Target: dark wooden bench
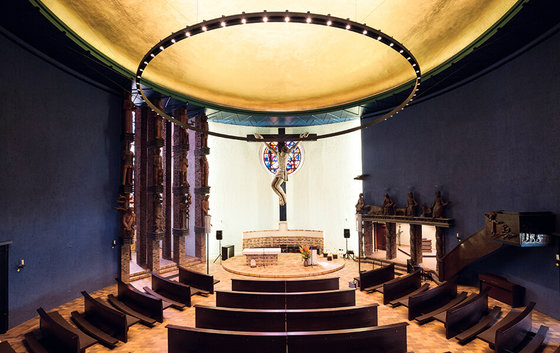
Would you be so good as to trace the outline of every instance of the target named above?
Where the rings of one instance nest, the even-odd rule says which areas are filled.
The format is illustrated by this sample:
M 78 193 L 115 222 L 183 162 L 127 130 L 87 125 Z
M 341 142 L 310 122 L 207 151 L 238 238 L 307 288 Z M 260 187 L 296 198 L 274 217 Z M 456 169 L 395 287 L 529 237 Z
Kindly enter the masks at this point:
M 33 338 L 29 337 L 31 342 L 30 346 L 34 347 L 37 350 L 42 350 L 37 346 L 42 346 L 45 351 L 56 352 L 70 352 L 83 353 L 87 347 L 89 347 L 98 342 L 95 338 L 89 336 L 82 331 L 72 325 L 66 320 L 56 311 L 46 313 L 42 307 L 37 310 L 40 320 L 39 337 L 32 332 Z
M 318 279 L 296 280 L 256 280 L 232 279 L 232 290 L 235 291 L 258 292 L 271 292 L 275 293 L 286 292 L 308 292 L 332 290 L 339 290 L 339 277 L 333 278 Z
M 441 321 L 445 324 L 447 339 L 454 337 L 460 333 L 469 329 L 476 325 L 489 314 L 488 305 L 488 289 L 473 296 L 471 296 L 461 303 L 449 309 L 434 316 L 434 319 Z M 488 326 L 479 328 L 479 332 L 474 333 L 473 337 L 488 327 Z M 498 313 L 501 309 L 497 307 Z
M 157 298 L 140 291 L 129 284 L 126 284 L 118 279 L 117 280 L 117 297 L 111 294 L 108 297 L 109 302 L 116 308 L 126 314 L 138 318 L 142 324 L 152 327 L 156 322 L 163 322 L 163 310 L 172 305 L 168 302 L 163 302 L 161 298 Z
M 365 291 L 369 293 L 374 291 L 382 287 L 384 283 L 393 280 L 395 277 L 394 264 L 390 264 L 390 265 L 369 271 L 361 273 L 359 278 L 360 288 L 361 291 Z
M 83 291 L 82 294 L 84 298 L 84 313 L 73 311 L 71 315 L 73 321 L 82 331 L 95 338 L 101 343 L 107 347 L 114 348 L 119 340 L 126 342 L 127 338 L 128 327 L 138 322 L 138 319 L 125 314 L 98 300 L 90 296 L 87 292 Z
M 408 297 L 408 320 L 413 320 L 417 318 L 419 323 L 424 323 L 432 319 L 434 315 L 451 307 L 458 304 L 467 297 L 467 293 L 463 292 L 458 295 L 457 292 L 457 285 L 456 281 L 446 281 L 438 286 L 418 294 Z
M 303 309 L 326 308 L 350 306 L 355 306 L 355 289 L 340 290 L 312 292 L 278 293 L 250 292 L 220 291 L 216 291 L 216 306 L 236 308 L 259 309 Z
M 260 353 L 264 350 L 268 353 L 308 353 L 312 350 L 323 353 L 338 353 L 342 352 L 363 353 L 407 353 L 406 328 L 409 323 L 400 323 L 390 325 L 342 330 L 291 332 L 251 332 L 218 330 L 186 327 L 174 325 L 167 325 L 168 331 L 168 353 L 180 353 L 184 352 L 193 353 L 226 352 Z
M 214 293 L 214 285 L 220 282 L 218 280 L 214 280 L 213 276 L 190 270 L 186 268 L 179 266 L 179 282 L 191 287 L 191 296 L 196 294 L 200 295 L 207 296 Z
M 146 287 L 143 288 L 147 293 L 171 304 L 172 307 L 179 310 L 183 310 L 185 306 L 191 306 L 191 288 L 187 285 L 167 279 L 152 272 L 152 288 Z
M 547 326 L 541 325 L 538 330 L 536 334 L 530 338 L 530 340 L 519 353 L 531 353 L 540 352 L 549 329 Z
M 536 303 L 532 302 L 522 311 L 512 309 L 505 318 L 504 318 L 488 329 L 477 335 L 478 338 L 489 343 L 490 348 L 494 349 L 498 352 L 503 352 L 507 349 L 513 351 L 525 338 L 531 331 L 532 327 L 532 311 Z
M 195 305 L 196 328 L 202 328 L 242 331 L 265 332 L 277 332 L 286 330 L 290 332 L 297 331 L 315 331 L 377 326 L 378 322 L 377 310 L 378 304 L 338 308 L 316 309 L 281 310 L 242 309 Z
M 479 274 L 479 290 L 482 291 L 486 288 L 490 288 L 489 296 L 505 303 L 513 307 L 522 307 L 525 303 L 525 288 L 509 281 L 506 278 L 492 274 Z
M 390 281 L 383 284 L 383 304 L 387 305 L 392 302 L 392 304 L 397 305 L 398 298 L 399 299 L 405 298 L 413 294 L 417 293 L 418 290 L 422 291 L 428 289 L 429 283 L 427 287 L 426 284 L 422 287 L 421 280 L 421 270 L 419 269 L 413 272 L 396 278 Z
M 11 346 L 7 341 L 4 341 L 0 342 L 0 353 L 16 353 Z

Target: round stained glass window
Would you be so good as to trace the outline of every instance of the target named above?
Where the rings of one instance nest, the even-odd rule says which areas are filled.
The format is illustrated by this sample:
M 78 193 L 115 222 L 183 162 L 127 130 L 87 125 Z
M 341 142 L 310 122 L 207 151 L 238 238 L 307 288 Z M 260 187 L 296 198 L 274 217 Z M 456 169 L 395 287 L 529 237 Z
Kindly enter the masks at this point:
M 298 169 L 302 162 L 302 151 L 298 145 L 290 154 L 287 161 L 286 170 L 288 174 L 292 174 L 294 172 Z M 265 166 L 272 174 L 276 174 L 278 167 L 278 158 L 269 148 L 265 146 L 262 157 L 263 162 Z M 286 141 L 287 148 L 292 148 L 296 142 L 292 141 Z M 277 142 L 271 142 L 270 145 L 276 151 L 278 151 Z

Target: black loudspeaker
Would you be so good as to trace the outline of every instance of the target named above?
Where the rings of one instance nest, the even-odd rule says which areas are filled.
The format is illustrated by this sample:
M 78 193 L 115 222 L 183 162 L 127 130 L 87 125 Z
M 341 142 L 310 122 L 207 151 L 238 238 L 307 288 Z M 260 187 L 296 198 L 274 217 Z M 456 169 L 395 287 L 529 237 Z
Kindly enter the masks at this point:
M 344 229 L 344 238 L 350 238 L 350 229 Z
M 223 236 L 222 238 L 222 232 L 221 230 L 217 230 L 216 233 L 216 240 L 222 240 Z

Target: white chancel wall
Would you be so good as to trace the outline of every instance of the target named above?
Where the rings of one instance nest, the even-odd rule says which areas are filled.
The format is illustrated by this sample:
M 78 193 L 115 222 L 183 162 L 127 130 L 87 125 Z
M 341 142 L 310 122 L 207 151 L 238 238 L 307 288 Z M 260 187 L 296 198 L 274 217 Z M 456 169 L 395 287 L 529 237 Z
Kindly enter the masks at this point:
M 362 172 L 361 155 L 361 135 L 359 131 L 337 137 L 311 142 L 303 142 L 304 160 L 298 171 L 290 175 L 287 184 L 287 212 L 288 228 L 293 229 L 323 230 L 325 237 L 325 248 L 330 249 L 344 249 L 343 228 L 350 228 L 349 249 L 357 251 L 358 239 L 355 223 L 355 205 L 362 188 L 361 182 L 353 179 Z M 212 232 L 209 245 L 211 260 L 218 255 L 219 246 L 215 236 L 215 230 L 223 230 L 223 238 L 222 245 L 234 245 L 236 254 L 240 254 L 242 249 L 242 231 L 278 229 L 279 216 L 278 196 L 271 189 L 272 175 L 261 162 L 262 144 L 231 140 L 210 136 L 208 142 L 211 152 L 208 156 L 210 172 L 209 177 L 210 191 L 210 213 L 212 217 Z M 209 122 L 209 129 L 213 131 L 243 136 L 257 132 L 262 134 L 277 133 L 277 129 L 236 126 Z M 287 128 L 285 133 L 300 133 L 307 132 L 321 134 L 357 126 L 359 120 L 306 128 Z

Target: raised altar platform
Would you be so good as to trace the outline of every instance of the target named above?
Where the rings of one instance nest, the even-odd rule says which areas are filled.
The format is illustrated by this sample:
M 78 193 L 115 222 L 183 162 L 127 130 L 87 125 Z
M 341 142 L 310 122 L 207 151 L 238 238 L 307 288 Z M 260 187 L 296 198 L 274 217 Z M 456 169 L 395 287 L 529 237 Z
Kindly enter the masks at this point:
M 324 236 L 323 231 L 315 230 L 289 230 L 288 227 L 287 222 L 279 222 L 279 230 L 271 230 L 249 231 L 243 232 L 243 249 L 250 248 L 290 248 L 302 246 L 316 247 L 320 249 L 324 249 Z
M 235 274 L 254 277 L 269 278 L 311 277 L 323 275 L 335 272 L 345 267 L 345 259 L 340 259 L 329 261 L 325 258 L 319 255 L 317 265 L 304 267 L 301 255 L 293 253 L 278 254 L 278 263 L 275 265 L 265 266 L 261 266 L 253 268 L 247 265 L 245 255 L 238 256 L 222 261 L 222 267 L 227 271 Z

